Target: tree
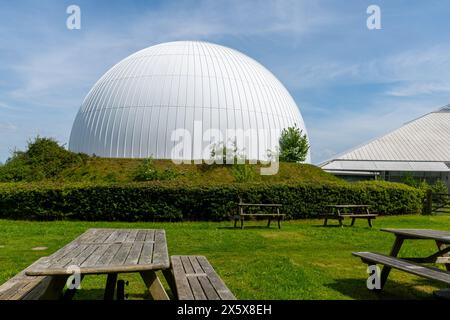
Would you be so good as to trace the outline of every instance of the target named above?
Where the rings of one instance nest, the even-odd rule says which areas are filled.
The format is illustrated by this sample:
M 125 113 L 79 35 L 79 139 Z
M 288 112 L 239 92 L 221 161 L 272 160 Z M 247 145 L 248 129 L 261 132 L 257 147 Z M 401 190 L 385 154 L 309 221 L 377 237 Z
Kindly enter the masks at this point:
M 310 147 L 308 141 L 306 134 L 295 125 L 294 127 L 290 127 L 283 129 L 279 141 L 279 160 L 285 162 L 301 162 L 305 161 Z

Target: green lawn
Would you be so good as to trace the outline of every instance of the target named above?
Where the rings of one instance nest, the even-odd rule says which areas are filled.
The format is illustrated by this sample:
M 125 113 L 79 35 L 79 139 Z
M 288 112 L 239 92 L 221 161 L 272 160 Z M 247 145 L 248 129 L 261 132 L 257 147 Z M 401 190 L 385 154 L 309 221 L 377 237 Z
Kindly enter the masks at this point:
M 393 242 L 394 236 L 378 230 L 383 227 L 400 228 L 424 228 L 450 230 L 450 216 L 402 216 L 400 217 L 383 217 L 375 220 L 373 229 L 368 228 L 365 220 L 357 221 L 355 227 L 322 227 L 319 220 L 284 221 L 282 230 L 261 228 L 266 222 L 248 222 L 248 228 L 243 230 L 230 228 L 232 222 L 145 223 L 72 222 L 68 221 L 52 222 L 36 222 L 0 220 L 0 284 L 42 256 L 50 254 L 89 228 L 95 227 L 132 228 L 165 228 L 167 235 L 170 255 L 187 254 L 198 254 L 205 255 L 238 299 L 414 299 L 432 298 L 431 293 L 438 288 L 443 288 L 440 284 L 393 270 L 383 293 L 375 293 L 366 289 L 366 266 L 350 254 L 354 251 L 374 251 L 388 253 Z M 102 291 L 106 278 L 101 276 L 87 276 L 82 283 L 82 289 L 75 297 L 82 299 L 102 299 Z M 435 250 L 435 244 L 430 241 L 407 241 L 399 256 L 429 255 Z M 130 299 L 139 299 L 146 298 L 142 281 L 136 275 L 121 275 L 120 278 L 131 281 L 126 290 Z M 33 251 L 32 248 L 42 246 L 49 248 L 43 251 Z

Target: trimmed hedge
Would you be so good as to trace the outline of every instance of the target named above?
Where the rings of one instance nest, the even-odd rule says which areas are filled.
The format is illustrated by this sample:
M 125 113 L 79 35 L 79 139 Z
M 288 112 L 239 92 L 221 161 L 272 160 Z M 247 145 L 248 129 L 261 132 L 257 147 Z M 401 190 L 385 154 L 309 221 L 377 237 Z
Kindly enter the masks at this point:
M 356 203 L 373 205 L 372 211 L 387 215 L 417 213 L 421 211 L 424 197 L 423 191 L 404 185 L 384 182 L 346 183 L 324 183 L 320 184 L 302 183 L 290 184 L 276 183 L 233 184 L 219 185 L 180 185 L 175 182 L 148 182 L 117 185 L 107 185 L 73 184 L 69 185 L 45 184 L 22 184 L 18 183 L 0 184 L 0 218 L 51 220 L 58 219 L 125 221 L 180 220 L 213 220 L 217 221 L 227 219 L 236 212 L 236 206 L 239 196 L 246 202 L 279 203 L 284 204 L 283 211 L 290 218 L 302 218 L 313 217 L 322 212 L 326 212 L 325 206 L 329 204 Z

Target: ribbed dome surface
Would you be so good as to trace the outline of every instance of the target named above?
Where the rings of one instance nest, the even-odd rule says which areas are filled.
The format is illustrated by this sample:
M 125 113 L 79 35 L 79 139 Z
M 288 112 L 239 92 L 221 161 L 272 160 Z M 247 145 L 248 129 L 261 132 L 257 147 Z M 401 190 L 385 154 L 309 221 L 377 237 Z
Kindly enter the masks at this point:
M 156 45 L 142 50 L 133 54 L 121 61 L 104 74 L 87 95 L 77 115 L 72 129 L 69 146 L 70 150 L 105 157 L 136 158 L 153 157 L 159 159 L 168 159 L 172 157 L 171 153 L 176 142 L 171 140 L 171 134 L 175 129 L 186 128 L 194 137 L 194 121 L 201 121 L 201 127 L 203 132 L 209 129 L 218 129 L 225 135 L 227 129 L 246 129 L 265 130 L 277 139 L 282 129 L 295 124 L 306 132 L 302 117 L 293 99 L 281 83 L 266 69 L 260 63 L 235 50 L 206 42 L 178 41 Z M 256 148 L 257 158 L 266 153 L 266 149 L 273 149 L 274 145 L 268 142 L 258 142 Z M 184 153 L 184 158 L 199 158 L 193 153 Z M 207 145 L 212 141 L 202 141 L 202 148 Z M 225 136 L 223 141 L 233 139 Z

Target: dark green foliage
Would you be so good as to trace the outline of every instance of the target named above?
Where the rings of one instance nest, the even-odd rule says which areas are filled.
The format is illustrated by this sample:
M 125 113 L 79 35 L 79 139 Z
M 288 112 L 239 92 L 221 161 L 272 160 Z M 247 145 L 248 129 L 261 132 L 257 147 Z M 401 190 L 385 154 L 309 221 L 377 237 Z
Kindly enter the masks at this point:
M 385 215 L 415 213 L 420 212 L 425 191 L 400 184 L 381 182 L 349 183 L 253 183 L 197 185 L 181 184 L 175 181 L 155 182 L 113 185 L 107 184 L 96 185 L 86 184 L 63 185 L 59 184 L 23 184 L 15 183 L 0 185 L 0 218 L 29 219 L 38 219 L 43 220 L 67 218 L 81 220 L 130 221 L 173 220 L 224 220 L 235 214 L 239 196 L 245 202 L 280 203 L 284 205 L 282 211 L 290 218 L 299 218 L 314 217 L 326 211 L 325 205 L 349 203 L 373 205 L 373 211 Z
M 427 189 L 430 187 L 429 186 L 426 182 L 426 181 L 415 178 L 411 172 L 405 172 L 402 177 L 401 180 L 401 182 L 409 186 L 411 186 L 417 188 Z
M 441 179 L 437 180 L 434 184 L 429 184 L 426 180 L 422 179 L 415 178 L 410 172 L 406 172 L 403 176 L 401 181 L 406 185 L 425 190 L 430 190 L 433 192 L 431 193 L 440 194 L 448 194 L 448 188 L 444 181 L 440 180 Z
M 309 147 L 307 136 L 296 126 L 292 127 L 288 127 L 287 129 L 283 129 L 281 136 L 279 140 L 279 160 L 286 162 L 301 162 L 305 161 L 308 153 Z
M 14 151 L 12 155 L 4 165 L 0 165 L 0 182 L 23 181 L 40 181 L 46 179 L 51 179 L 67 168 L 76 165 L 80 165 L 87 159 L 86 155 L 74 153 L 67 150 L 56 141 L 50 138 L 45 138 L 37 137 L 33 140 L 28 142 L 28 146 L 26 151 Z
M 434 185 L 431 186 L 431 189 L 433 193 L 440 194 L 448 194 L 449 192 L 447 185 L 441 180 L 437 180 Z

